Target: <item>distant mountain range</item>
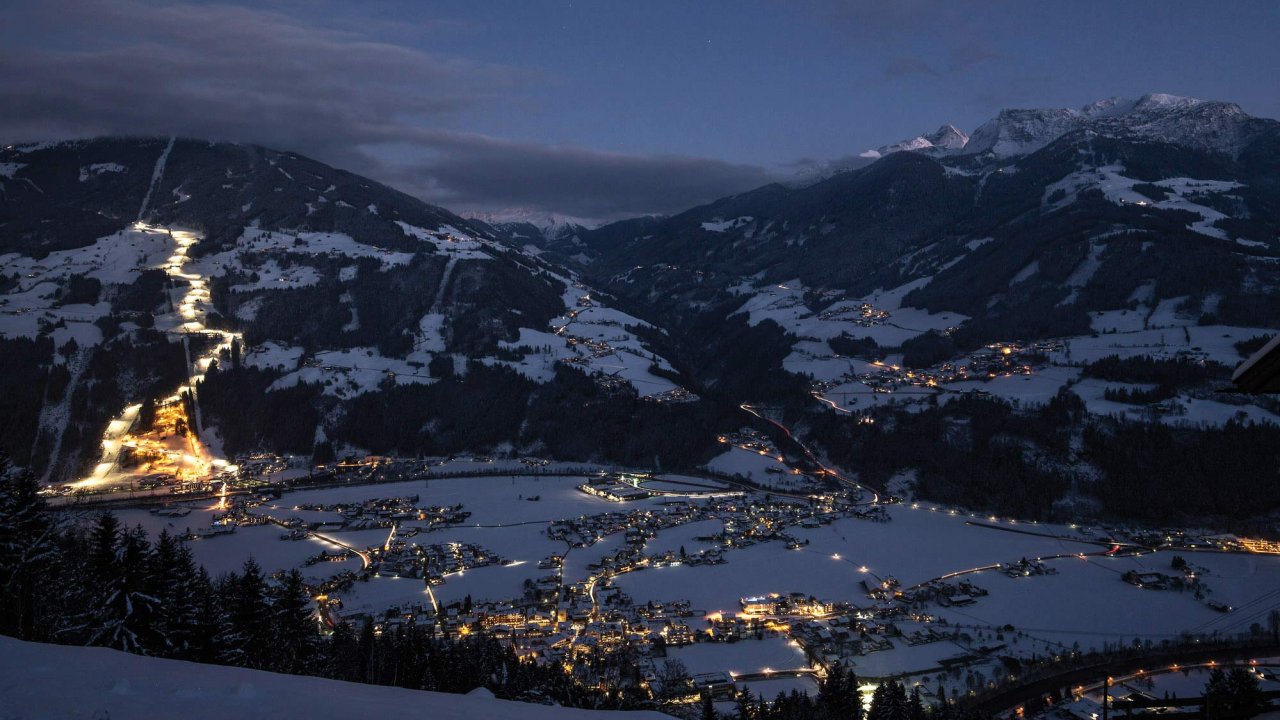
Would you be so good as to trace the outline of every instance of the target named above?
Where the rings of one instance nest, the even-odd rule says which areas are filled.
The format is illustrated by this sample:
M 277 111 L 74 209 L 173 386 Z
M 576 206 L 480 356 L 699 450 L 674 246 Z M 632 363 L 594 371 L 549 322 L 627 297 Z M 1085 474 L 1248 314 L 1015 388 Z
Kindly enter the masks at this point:
M 894 152 L 913 151 L 934 155 L 974 155 L 1007 158 L 1030 153 L 1073 131 L 1087 130 L 1111 137 L 1161 142 L 1234 157 L 1269 128 L 1268 121 L 1248 116 L 1237 104 L 1163 94 L 1147 94 L 1137 99 L 1111 98 L 1091 103 L 1081 108 L 1029 109 L 1006 109 L 968 135 L 951 125 L 945 125 L 933 134 L 919 136 L 863 153 L 864 157 L 878 158 Z
M 552 253 L 552 257 L 583 260 L 580 236 L 601 223 L 591 220 L 522 208 L 502 211 L 477 213 L 470 214 L 471 220 L 480 224 L 494 234 L 515 246 Z

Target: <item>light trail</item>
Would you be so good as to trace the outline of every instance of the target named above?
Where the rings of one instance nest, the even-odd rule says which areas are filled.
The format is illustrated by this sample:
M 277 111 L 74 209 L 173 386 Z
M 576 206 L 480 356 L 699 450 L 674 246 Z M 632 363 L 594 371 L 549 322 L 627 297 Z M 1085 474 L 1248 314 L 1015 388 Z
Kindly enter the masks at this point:
M 174 249 L 159 267 L 169 276 L 166 291 L 170 312 L 156 316 L 159 328 L 182 343 L 187 367 L 187 382 L 167 396 L 154 398 L 158 420 L 163 418 L 163 432 L 147 431 L 132 435 L 143 404 L 132 404 L 107 426 L 102 438 L 103 454 L 89 475 L 72 484 L 76 490 L 134 490 L 134 482 L 147 475 L 169 475 L 179 482 L 204 481 L 219 471 L 234 471 L 235 467 L 217 455 L 201 437 L 204 431 L 198 388 L 210 366 L 241 337 L 239 333 L 208 329 L 205 324 L 211 300 L 207 279 L 192 263 L 188 252 L 202 238 L 194 232 L 144 224 L 140 221 L 131 226 L 134 232 L 165 235 L 173 241 Z M 202 355 L 192 356 L 191 343 L 193 335 L 216 338 L 216 342 Z M 121 455 L 127 447 L 139 461 L 134 468 L 120 469 Z M 174 292 L 181 283 L 187 289 L 175 299 Z M 173 432 L 180 426 L 187 428 L 187 433 Z M 190 398 L 189 416 L 184 394 Z
M 780 430 L 784 435 L 798 446 L 809 461 L 820 468 L 821 474 L 831 477 L 850 488 L 863 492 L 871 493 L 871 504 L 879 503 L 880 499 L 878 492 L 859 484 L 843 475 L 833 468 L 827 466 L 819 461 L 815 453 L 804 443 L 794 436 L 791 430 L 784 425 L 770 418 L 764 416 L 748 403 L 741 403 L 740 408 L 755 417 L 771 424 Z

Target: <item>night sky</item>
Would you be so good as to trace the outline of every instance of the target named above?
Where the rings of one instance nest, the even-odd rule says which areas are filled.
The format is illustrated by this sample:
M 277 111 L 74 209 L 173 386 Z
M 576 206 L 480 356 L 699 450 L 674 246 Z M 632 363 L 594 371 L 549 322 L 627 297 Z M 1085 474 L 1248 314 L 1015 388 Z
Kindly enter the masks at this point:
M 292 0 L 241 5 L 120 0 L 10 0 L 0 20 L 0 140 L 6 143 L 112 134 L 170 134 L 258 143 L 299 152 L 368 175 L 458 211 L 529 208 L 597 219 L 675 211 L 952 123 L 969 132 L 1004 107 L 1075 107 L 1100 98 L 1158 92 L 1234 101 L 1255 116 L 1280 117 L 1280 2 L 982 2 L 751 0 L 337 2 Z

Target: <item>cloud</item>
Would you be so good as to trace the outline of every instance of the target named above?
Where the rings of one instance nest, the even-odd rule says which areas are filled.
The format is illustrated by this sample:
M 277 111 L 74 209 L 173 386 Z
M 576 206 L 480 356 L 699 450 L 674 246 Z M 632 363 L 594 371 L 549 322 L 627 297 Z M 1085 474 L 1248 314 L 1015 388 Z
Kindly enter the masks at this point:
M 991 29 L 979 23 L 982 8 L 990 9 L 991 2 L 976 3 L 959 0 L 796 0 L 825 21 L 824 25 L 874 50 L 884 58 L 884 78 L 892 80 L 915 75 L 940 78 L 949 73 L 962 72 L 982 62 L 1000 56 L 990 44 Z
M 510 141 L 474 135 L 439 133 L 429 144 L 439 155 L 426 167 L 404 169 L 400 184 L 440 203 L 464 209 L 491 207 L 538 207 L 581 217 L 611 219 L 650 213 L 670 213 L 768 183 L 772 178 L 763 168 L 703 158 L 671 155 L 641 156 L 593 150 L 570 146 L 552 146 Z
M 1001 58 L 1000 54 L 993 48 L 985 42 L 974 38 L 970 38 L 961 44 L 951 49 L 948 54 L 949 61 L 948 66 L 953 71 L 963 71 L 986 61 Z
M 624 213 L 668 212 L 768 181 L 764 169 L 702 158 L 616 154 L 582 148 L 540 145 L 440 129 L 464 113 L 521 102 L 521 87 L 549 80 L 526 69 L 444 57 L 376 39 L 377 26 L 323 27 L 279 12 L 219 4 L 150 4 L 137 0 L 60 0 L 22 3 L 6 10 L 6 29 L 0 31 L 0 137 L 9 142 L 111 134 L 186 136 L 257 143 L 300 152 L 390 183 L 429 199 L 478 207 L 526 206 L 593 217 L 614 217 Z

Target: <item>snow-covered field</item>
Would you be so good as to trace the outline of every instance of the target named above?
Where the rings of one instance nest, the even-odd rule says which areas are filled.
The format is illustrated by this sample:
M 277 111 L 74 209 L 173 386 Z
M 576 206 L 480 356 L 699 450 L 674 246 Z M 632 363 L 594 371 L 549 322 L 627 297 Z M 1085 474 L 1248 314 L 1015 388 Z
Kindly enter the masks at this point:
M 805 476 L 793 474 L 790 466 L 773 456 L 737 447 L 733 447 L 710 461 L 706 466 L 710 471 L 740 476 L 759 485 L 791 492 L 801 492 L 813 487 L 812 481 Z
M 36 337 L 43 324 L 53 325 L 65 320 L 66 326 L 51 331 L 55 345 L 60 346 L 73 337 L 82 348 L 95 345 L 102 341 L 101 331 L 92 323 L 110 312 L 110 303 L 80 304 L 58 304 L 58 292 L 72 275 L 82 275 L 99 281 L 104 285 L 125 285 L 133 283 L 141 272 L 147 269 L 163 267 L 175 245 L 167 232 L 141 226 L 131 226 L 114 234 L 101 238 L 87 247 L 53 252 L 40 260 L 14 253 L 0 254 L 0 266 L 7 275 L 17 275 L 19 279 L 16 287 L 0 295 L 0 337 Z
M 1228 217 L 1224 213 L 1192 201 L 1188 195 L 1227 194 L 1242 187 L 1239 183 L 1228 181 L 1205 180 L 1182 177 L 1168 178 L 1152 183 L 1164 193 L 1163 199 L 1157 200 L 1134 189 L 1141 181 L 1124 176 L 1126 169 L 1122 164 L 1084 168 L 1046 187 L 1043 200 L 1046 209 L 1057 209 L 1073 203 L 1081 191 L 1097 188 L 1108 200 L 1119 205 L 1128 204 L 1153 207 L 1165 210 L 1180 210 L 1197 214 L 1202 218 L 1187 227 L 1193 231 L 1219 239 L 1228 240 L 1227 232 L 1215 227 L 1215 223 Z
M 138 656 L 101 648 L 70 647 L 24 642 L 0 636 L 0 697 L 4 698 L 3 716 L 17 720 L 63 720 L 99 718 L 122 720 L 180 716 L 192 720 L 224 720 L 230 716 L 243 719 L 395 717 L 425 716 L 448 720 L 668 720 L 667 716 L 654 712 L 613 712 L 571 709 L 498 700 L 485 691 L 459 695 L 367 685 Z
M 929 581 L 969 582 L 984 592 L 971 605 L 948 607 L 931 602 L 920 608 L 945 623 L 899 619 L 904 635 L 931 629 L 944 637 L 916 646 L 894 636 L 880 651 L 853 657 L 855 671 L 865 676 L 934 671 L 940 660 L 960 655 L 1003 632 L 1011 654 L 1029 656 L 1076 645 L 1087 649 L 1140 637 L 1158 641 L 1186 631 L 1240 632 L 1257 620 L 1253 611 L 1221 614 L 1188 592 L 1141 589 L 1122 580 L 1125 571 L 1173 573 L 1170 552 L 1123 558 L 1095 555 L 1105 547 L 1084 540 L 1083 530 L 975 516 L 924 503 L 889 507 L 887 523 L 847 517 L 811 527 L 794 524 L 785 529 L 801 546 L 792 550 L 777 540 L 724 551 L 724 564 L 657 564 L 616 575 L 610 582 L 636 603 L 688 601 L 694 615 L 684 621 L 697 633 L 709 628 L 705 616 L 719 612 L 730 618 L 739 611 L 741 597 L 796 593 L 871 609 L 867 590 L 889 580 L 905 591 Z M 434 479 L 294 492 L 257 509 L 278 520 L 338 521 L 337 511 L 302 509 L 381 498 L 418 496 L 414 506 L 460 507 L 471 514 L 463 523 L 433 529 L 424 521 L 401 520 L 397 533 L 417 532 L 404 540 L 424 546 L 456 544 L 479 547 L 503 562 L 449 573 L 429 593 L 422 579 L 375 576 L 334 593 L 343 600 L 343 613 L 380 613 L 390 607 L 429 607 L 433 599 L 443 605 L 465 600 L 500 602 L 521 597 L 526 582 L 558 575 L 555 569 L 539 568 L 539 561 L 554 554 L 564 555 L 562 579 L 565 586 L 593 579 L 591 566 L 627 547 L 623 532 L 604 535 L 588 546 L 573 548 L 546 535 L 551 522 L 611 513 L 664 512 L 666 498 L 656 497 L 620 504 L 578 491 L 584 477 L 504 476 Z M 197 560 L 215 573 L 235 570 L 251 555 L 268 571 L 300 566 L 307 558 L 336 547 L 321 539 L 283 540 L 280 526 L 243 527 L 231 535 L 190 541 Z M 1191 557 L 1211 600 L 1244 609 L 1280 585 L 1280 556 L 1196 552 Z M 803 653 L 787 636 L 770 634 L 763 641 L 749 637 L 734 643 L 701 643 L 669 651 L 692 672 L 730 671 L 749 673 L 805 667 Z M 682 550 L 692 555 L 719 548 L 726 518 L 714 515 L 658 530 L 642 549 L 650 559 Z M 172 520 L 141 510 L 121 511 L 123 523 L 178 533 L 208 525 L 214 511 L 207 506 Z M 387 528 L 321 531 L 323 536 L 356 548 L 380 547 L 389 537 Z M 342 563 L 319 563 L 303 568 L 304 575 L 320 581 L 342 570 L 359 570 L 360 560 L 353 558 Z M 1043 559 L 1051 574 L 1011 578 L 1002 569 L 1022 559 Z M 786 688 L 811 682 L 788 677 Z M 760 455 L 737 449 L 744 459 Z
M 674 373 L 669 361 L 650 350 L 629 327 L 652 327 L 643 320 L 607 306 L 585 286 L 568 277 L 556 276 L 567 286 L 563 296 L 565 312 L 553 319 L 548 328 L 521 328 L 518 341 L 503 343 L 506 348 L 533 348 L 521 361 L 486 359 L 489 363 L 506 365 L 537 382 L 547 382 L 554 377 L 556 362 L 567 362 L 587 373 L 619 379 L 634 387 L 641 397 L 653 397 L 679 389 L 678 385 L 667 378 L 650 372 L 651 367 Z
M 1102 400 L 1107 383 L 1081 378 L 1081 367 L 1109 356 L 1204 360 L 1233 366 L 1243 360 L 1235 346 L 1239 342 L 1275 332 L 1269 329 L 1218 325 L 1202 326 L 1176 309 L 1186 298 L 1168 298 L 1152 305 L 1135 295 L 1136 308 L 1093 313 L 1092 326 L 1096 334 L 1057 339 L 1062 348 L 1048 353 L 1049 364 L 1035 369 L 1032 374 L 940 383 L 938 387 L 899 386 L 892 392 L 879 392 L 856 377 L 884 369 L 861 359 L 837 355 L 826 341 L 844 332 L 853 337 L 872 337 L 881 346 L 892 347 L 929 329 L 940 330 L 959 324 L 965 317 L 947 313 L 933 315 L 900 305 L 903 295 L 929 281 L 928 277 L 887 292 L 880 292 L 855 301 L 840 301 L 826 310 L 836 315 L 825 319 L 803 306 L 804 288 L 797 282 L 761 288 L 739 287 L 738 293 L 750 295 L 742 307 L 754 324 L 771 318 L 799 338 L 782 364 L 784 369 L 828 384 L 818 400 L 843 412 L 858 412 L 882 406 L 917 408 L 935 394 L 944 403 L 955 393 L 981 391 L 1023 406 L 1042 405 L 1070 384 L 1094 414 L 1148 417 L 1151 409 Z M 1280 416 L 1244 398 L 1181 397 L 1176 400 L 1182 409 L 1157 414 L 1159 421 L 1174 425 L 1220 426 L 1232 418 L 1280 424 Z M 853 321 L 861 314 L 841 312 L 864 303 L 889 315 L 882 320 L 871 320 L 870 327 Z M 1082 284 L 1091 271 L 1088 257 L 1072 276 Z M 889 355 L 885 364 L 899 364 L 901 356 Z M 736 470 L 713 467 L 730 473 Z
M 194 265 L 196 270 L 206 276 L 219 276 L 231 271 L 238 272 L 261 271 L 255 258 L 271 252 L 302 257 L 315 256 L 359 258 L 364 257 L 379 259 L 384 268 L 407 264 L 412 257 L 410 253 L 392 251 L 358 242 L 349 235 L 338 233 L 267 230 L 252 227 L 246 229 L 233 248 L 200 258 Z M 252 286 L 236 286 L 236 290 L 283 288 L 312 284 L 318 280 L 318 276 L 308 276 L 310 284 L 300 277 L 284 284 L 260 282 Z
M 813 312 L 804 303 L 806 288 L 798 279 L 781 284 L 745 289 L 749 296 L 738 312 L 747 314 L 752 326 L 769 319 L 803 340 L 825 340 L 845 334 L 855 337 L 870 337 L 883 347 L 894 347 L 929 330 L 941 330 L 958 325 L 968 318 L 957 313 L 946 312 L 933 314 L 921 309 L 902 306 L 902 298 L 909 292 L 922 284 L 917 281 L 889 291 L 881 291 L 865 297 L 838 301 L 820 312 Z M 864 303 L 889 315 L 860 322 Z
M 808 664 L 800 647 L 783 637 L 768 637 L 762 640 L 749 639 L 731 643 L 701 643 L 669 650 L 668 657 L 682 661 L 691 674 L 696 674 L 720 671 L 728 671 L 736 675 L 762 672 L 766 670 L 780 671 L 807 668 Z

